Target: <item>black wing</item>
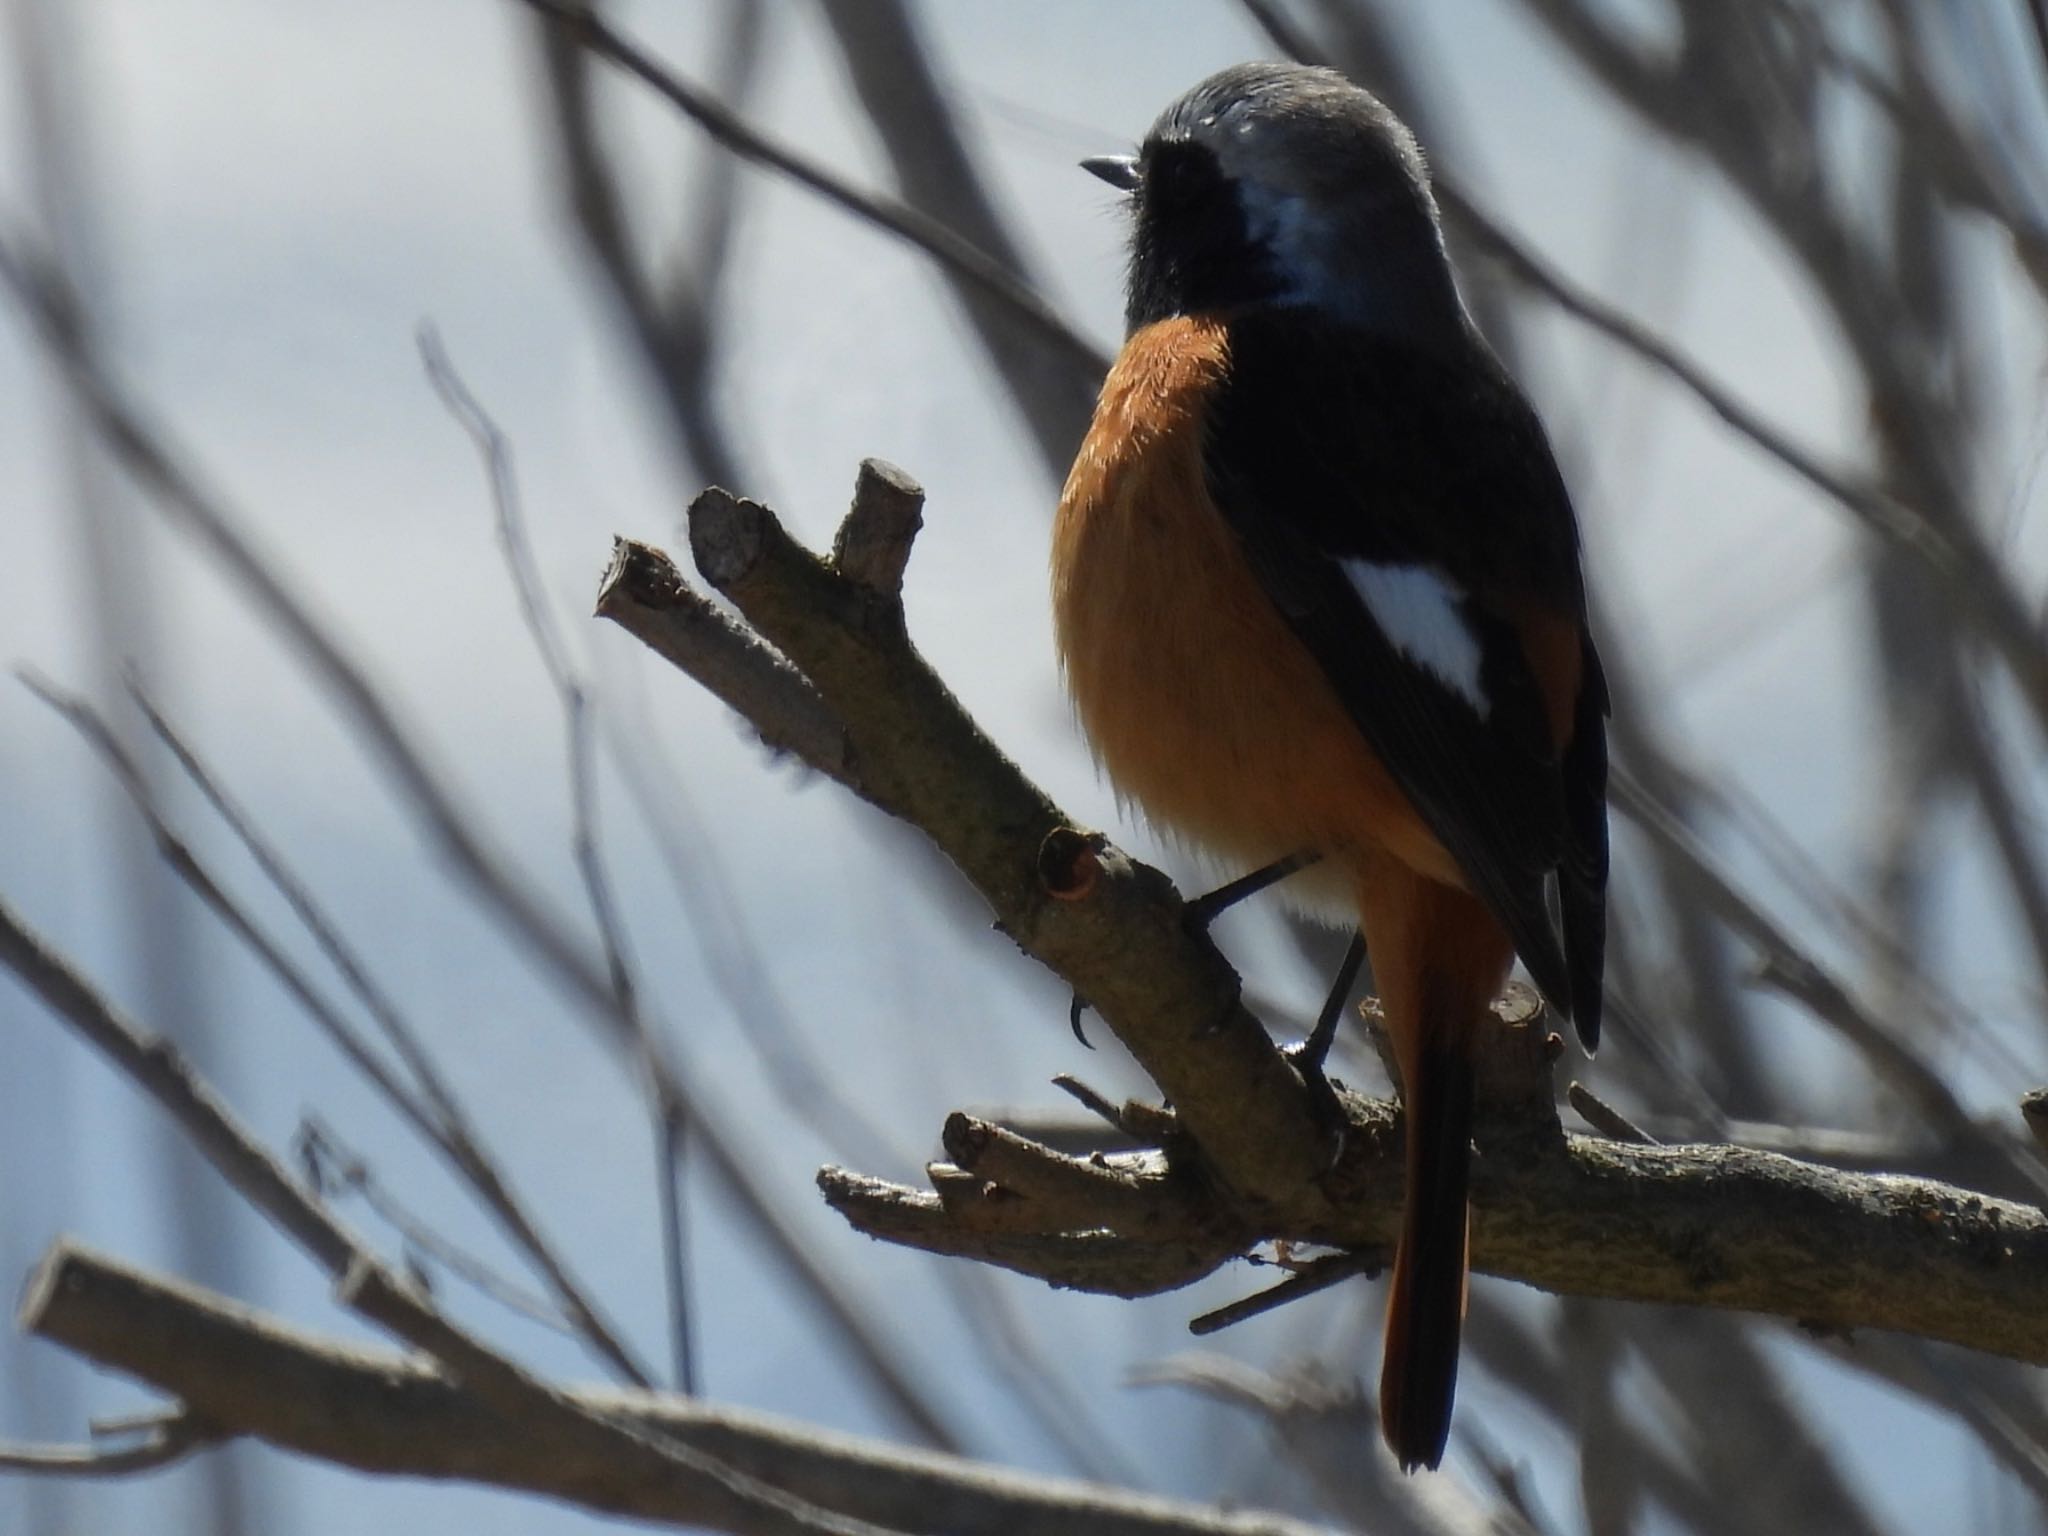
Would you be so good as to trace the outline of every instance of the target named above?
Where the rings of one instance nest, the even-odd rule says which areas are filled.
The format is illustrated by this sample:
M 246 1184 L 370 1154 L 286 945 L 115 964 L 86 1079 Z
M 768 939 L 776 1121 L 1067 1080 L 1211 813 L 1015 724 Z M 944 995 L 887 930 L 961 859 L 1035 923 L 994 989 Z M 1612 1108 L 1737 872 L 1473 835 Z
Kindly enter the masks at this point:
M 1585 624 L 1575 517 L 1543 432 L 1528 404 L 1476 335 L 1455 357 L 1335 328 L 1304 310 L 1260 312 L 1232 321 L 1229 371 L 1206 416 L 1208 486 L 1276 606 L 1317 659 L 1369 743 L 1507 933 L 1542 994 L 1575 1023 L 1589 1047 L 1597 1041 L 1606 871 L 1604 684 Z M 1373 616 L 1354 579 L 1355 566 L 1420 567 L 1445 579 L 1478 653 L 1477 694 L 1404 653 Z M 1560 759 L 1516 616 L 1534 610 L 1570 619 L 1581 635 L 1583 674 L 1570 744 Z M 1548 901 L 1554 873 L 1562 931 Z

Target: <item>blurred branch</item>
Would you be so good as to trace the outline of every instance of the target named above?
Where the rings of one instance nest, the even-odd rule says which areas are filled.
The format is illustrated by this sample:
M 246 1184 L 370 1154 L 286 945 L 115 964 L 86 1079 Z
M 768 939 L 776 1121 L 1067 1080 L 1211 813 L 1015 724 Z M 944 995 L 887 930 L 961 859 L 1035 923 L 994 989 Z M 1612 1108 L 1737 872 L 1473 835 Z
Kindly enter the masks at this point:
M 1647 1495 L 1683 1525 L 1702 1532 L 1729 1531 L 1728 1489 L 1708 1484 L 1695 1465 L 1681 1458 L 1659 1420 L 1639 1412 L 1621 1412 L 1606 1422 L 1581 1423 L 1574 1415 L 1578 1404 L 1580 1363 L 1567 1359 L 1555 1332 L 1540 1333 L 1526 1323 L 1527 1309 L 1512 1304 L 1514 1299 L 1482 1292 L 1474 1292 L 1467 1327 L 1467 1347 L 1472 1357 L 1486 1369 L 1490 1378 L 1516 1394 L 1523 1410 L 1557 1419 L 1562 1432 L 1576 1437 L 1603 1429 L 1613 1437 L 1605 1453 L 1626 1466 Z M 1605 1318 L 1613 1332 L 1625 1335 L 1638 1315 L 1651 1328 L 1661 1323 L 1661 1314 L 1612 1308 Z M 1604 1536 L 1590 1521 L 1595 1510 L 1588 1506 L 1590 1536 Z M 1559 1310 L 1569 1313 L 1592 1310 L 1575 1303 Z
M 2042 733 L 2048 734 L 2048 654 L 2027 603 L 1977 532 L 1954 519 L 1902 502 L 1885 490 L 1832 468 L 1734 395 L 1681 350 L 1553 269 L 1458 188 L 1438 176 L 1434 187 L 1447 219 L 1515 277 L 1576 318 L 1601 332 L 1687 390 L 1725 424 L 1854 515 L 1867 532 L 1906 556 L 1933 578 L 1958 628 L 1984 637 L 2003 660 Z M 1550 26 L 1619 95 L 1665 126 L 1694 123 L 1671 104 L 1680 95 L 1672 67 L 1651 59 L 1573 0 L 1524 0 L 1525 7 Z M 1321 51 L 1263 0 L 1245 6 L 1281 47 L 1313 62 Z M 1804 253 L 1812 264 L 1841 249 L 1811 232 L 1822 216 L 1808 204 L 1789 239 L 1805 231 Z M 1738 185 L 1762 202 L 1757 173 L 1701 130 L 1697 136 L 1714 144 Z M 1867 280 L 1822 285 L 1830 297 L 1868 290 Z M 1775 210 L 1783 213 L 1794 193 L 1784 192 Z M 1856 340 L 1853 316 L 1844 320 Z M 1687 99 L 1703 94 L 1697 84 Z
M 1412 1478 L 1401 1475 L 1379 1439 L 1374 1414 L 1353 1378 L 1331 1376 L 1314 1363 L 1278 1376 L 1241 1361 L 1214 1354 L 1185 1354 L 1142 1367 L 1134 1374 L 1134 1385 L 1177 1387 L 1251 1412 L 1264 1420 L 1278 1452 L 1302 1467 L 1325 1506 L 1355 1528 L 1371 1530 L 1377 1536 L 1538 1536 L 1517 1512 L 1506 1508 L 1483 1509 L 1468 1487 L 1452 1475 Z
M 1624 773 L 1610 781 L 1615 805 L 1656 842 L 1684 859 L 1692 870 L 1698 896 L 1709 903 L 1728 928 L 1753 946 L 1759 961 L 1758 980 L 1797 1001 L 1862 1055 L 1876 1076 L 1911 1105 L 1916 1115 L 1949 1147 L 1980 1149 L 1992 1165 L 2040 1191 L 2048 1191 L 2048 1176 L 2036 1161 L 2018 1159 L 1981 1136 L 1979 1125 L 1941 1074 L 1898 1034 L 1897 1028 L 1865 1009 L 1839 979 L 1783 932 L 1779 925 L 1724 874 L 1696 836 L 1635 787 Z
M 1856 1340 L 1809 1336 L 1802 1342 L 1828 1359 L 1954 1416 L 1977 1437 L 1984 1450 L 2041 1500 L 2048 1500 L 2048 1415 L 2030 1372 L 2003 1362 L 1951 1353 L 1937 1346 L 1906 1339 Z
M 683 1173 L 689 1126 L 685 1104 L 668 1089 L 668 1077 L 652 1067 L 662 1056 L 654 1020 L 648 1015 L 630 955 L 624 917 L 599 835 L 595 743 L 590 717 L 593 704 L 548 607 L 523 517 L 510 441 L 463 380 L 432 327 L 424 327 L 417 340 L 429 384 L 480 455 L 492 504 L 499 541 L 529 634 L 560 705 L 566 738 L 568 779 L 573 821 L 572 852 L 606 963 L 617 1011 L 650 1067 L 643 1075 L 654 1124 L 660 1223 L 675 1386 L 688 1395 L 697 1390 Z
M 819 0 L 863 109 L 886 151 L 908 204 L 955 232 L 1026 286 L 1033 286 L 1021 243 L 1005 223 L 938 79 L 937 67 L 905 0 Z M 1007 296 L 992 293 L 949 265 L 938 268 L 961 304 L 995 371 L 1029 428 L 1042 465 L 1055 480 L 1063 478 L 1090 417 L 1097 377 L 1079 368 L 1073 355 L 1044 348 Z
M 769 1197 L 757 1168 L 739 1153 L 732 1125 L 718 1105 L 698 1096 L 666 1057 L 649 1058 L 618 1005 L 602 963 L 494 847 L 401 724 L 394 708 L 274 565 L 243 532 L 227 503 L 212 494 L 110 374 L 73 323 L 63 292 L 24 251 L 0 237 L 0 281 L 26 313 L 87 417 L 169 523 L 207 553 L 329 694 L 393 783 L 400 798 L 477 902 L 519 941 L 520 955 L 538 964 L 577 1002 L 602 1039 L 663 1080 L 663 1092 L 685 1105 L 709 1167 L 736 1195 L 738 1211 L 835 1327 L 854 1360 L 888 1403 L 930 1444 L 954 1446 L 950 1421 L 929 1402 L 919 1379 Z M 765 696 L 786 706 L 777 723 L 801 726 L 803 746 L 815 746 L 824 722 L 802 705 L 810 686 L 701 600 L 674 604 L 665 637 L 679 652 L 706 663 L 705 676 L 754 687 L 768 682 Z
M 626 1380 L 645 1387 L 652 1380 L 555 1246 L 541 1233 L 538 1222 L 491 1154 L 454 1091 L 428 1053 L 417 1030 L 301 880 L 151 698 L 135 685 L 130 694 L 159 741 L 284 901 L 383 1034 L 413 1077 L 428 1113 L 418 1117 L 405 1099 L 392 1101 L 467 1182 L 506 1235 L 544 1280 L 560 1309 L 579 1335 Z M 280 979 L 295 996 L 312 996 L 311 986 L 280 971 Z M 155 826 L 161 815 L 146 804 L 138 809 Z M 242 922 L 230 921 L 234 931 L 243 932 Z M 268 945 L 258 951 L 269 962 Z M 169 829 L 159 827 L 159 842 Z
M 1096 835 L 1075 830 L 974 725 L 910 644 L 897 594 L 864 586 L 794 543 L 769 510 L 713 489 L 691 507 L 691 543 L 701 574 L 806 675 L 845 726 L 861 796 L 922 828 L 992 904 L 999 927 L 1091 1001 L 1175 1107 L 1165 1153 L 1072 1159 L 961 1117 L 948 1127 L 951 1164 L 934 1164 L 932 1195 L 829 1169 L 820 1178 L 830 1201 L 864 1231 L 932 1251 L 965 1254 L 1068 1286 L 1138 1295 L 1186 1282 L 1244 1252 L 1248 1235 L 1353 1249 L 1389 1240 L 1399 1205 L 1391 1104 L 1348 1098 L 1349 1129 L 1334 1164 L 1298 1078 L 1245 1010 L 1227 966 L 1183 925 L 1171 886 Z M 2039 1210 L 1922 1180 L 1855 1175 L 1738 1147 L 1629 1145 L 1563 1134 L 1552 1103 L 1547 1032 L 1525 1012 L 1504 1017 L 1483 1061 L 1481 1154 L 1474 1171 L 1473 1265 L 1559 1292 L 1761 1311 L 1840 1328 L 1884 1327 L 2048 1363 L 2048 1219 Z M 598 610 L 638 633 L 660 633 L 663 594 L 682 579 L 657 551 L 625 543 L 603 584 Z M 872 515 L 872 497 L 856 496 L 852 522 Z
M 414 1123 L 461 1175 L 507 1236 L 541 1275 L 561 1312 L 610 1366 L 637 1387 L 652 1380 L 548 1237 L 484 1144 L 462 1103 L 427 1053 L 419 1033 L 304 884 L 226 790 L 150 697 L 137 686 L 130 696 L 177 765 L 249 855 L 383 1033 L 418 1085 L 431 1115 Z M 144 816 L 156 819 L 149 807 L 141 807 Z
M 1799 1396 L 1762 1334 L 1735 1318 L 1690 1312 L 1661 1319 L 1658 1326 L 1632 1329 L 1627 1336 L 1668 1400 L 1667 1424 L 1675 1432 L 1685 1460 L 1708 1488 L 1719 1489 L 1733 1529 L 1828 1532 L 1832 1536 L 1879 1536 L 1890 1528 L 1864 1503 L 1854 1471 L 1843 1463 L 1825 1420 L 1803 1412 Z M 1730 1416 L 1727 1403 L 1740 1402 L 1743 1412 Z M 1770 1477 L 1754 1476 L 1755 1468 L 1771 1467 Z
M 574 1335 L 575 1329 L 547 1302 L 434 1228 L 426 1219 L 414 1213 L 384 1187 L 365 1158 L 348 1146 L 325 1120 L 310 1113 L 303 1118 L 291 1146 L 311 1191 L 324 1201 L 335 1202 L 337 1195 L 353 1195 L 399 1237 L 408 1267 L 426 1283 L 432 1279 L 426 1260 L 506 1309 L 555 1332 Z M 635 1385 L 652 1386 L 651 1380 L 640 1380 Z
M 553 31 L 543 36 L 544 75 L 548 83 L 562 192 L 585 246 L 623 314 L 659 387 L 681 446 L 703 477 L 718 482 L 738 474 L 741 465 L 709 374 L 716 338 L 715 294 L 725 258 L 738 182 L 728 173 L 713 175 L 706 206 L 697 211 L 698 248 L 666 284 L 649 272 L 634 226 L 631 201 L 623 194 L 601 137 L 593 98 L 591 56 Z M 742 79 L 749 72 L 746 31 L 758 25 L 758 7 L 744 2 L 734 7 L 732 62 Z
M 26 1445 L 0 1442 L 0 1473 L 78 1477 L 126 1476 L 166 1467 L 223 1438 L 223 1433 L 186 1412 L 176 1410 L 141 1428 L 118 1433 L 96 1424 L 94 1442 L 81 1445 Z
M 363 1472 L 467 1481 L 544 1495 L 608 1514 L 745 1533 L 817 1529 L 930 1533 L 934 1536 L 1314 1536 L 1309 1526 L 1276 1516 L 1219 1511 L 1082 1483 L 1039 1477 L 822 1431 L 734 1408 L 645 1392 L 574 1389 L 554 1394 L 566 1409 L 763 1485 L 771 1481 L 814 1510 L 838 1512 L 808 1526 L 766 1517 L 708 1516 L 686 1478 L 647 1462 L 621 1461 L 560 1437 L 550 1414 L 505 1411 L 483 1393 L 419 1360 L 312 1335 L 197 1288 L 62 1242 L 47 1255 L 23 1305 L 24 1329 L 175 1397 L 218 1436 L 241 1435 Z
M 625 1379 L 641 1386 L 650 1382 L 636 1358 L 535 1225 L 406 1022 L 312 902 L 309 895 L 259 839 L 169 723 L 138 688 L 131 691 L 154 732 L 283 893 L 329 955 L 337 959 L 419 1086 L 403 1083 L 370 1043 L 230 894 L 191 847 L 171 828 L 139 767 L 104 720 L 84 699 L 63 693 L 33 674 L 22 674 L 24 685 L 77 731 L 106 764 L 146 824 L 164 862 L 256 957 L 344 1057 L 358 1069 L 408 1125 L 449 1160 L 546 1280 L 577 1335 Z
M 884 1536 L 874 1527 L 830 1514 L 689 1447 L 593 1410 L 541 1381 L 439 1313 L 420 1290 L 397 1276 L 241 1125 L 167 1041 L 143 1032 L 114 1009 L 67 963 L 0 904 L 0 962 L 171 1118 L 221 1177 L 333 1278 L 338 1303 L 435 1360 L 494 1416 L 527 1422 L 556 1443 L 558 1454 L 607 1467 L 615 1478 L 663 1481 L 687 1520 L 726 1531 L 841 1536 Z M 78 1302 L 87 1284 L 73 1255 L 61 1247 L 30 1284 L 21 1311 L 28 1324 Z M 116 1308 L 117 1322 L 99 1321 L 100 1330 L 130 1337 L 135 1322 Z M 194 1358 L 220 1364 L 213 1350 L 201 1349 Z
M 1107 371 L 1108 358 L 1055 312 L 1049 304 L 1000 261 L 965 238 L 902 201 L 860 189 L 817 162 L 751 128 L 727 108 L 694 87 L 603 19 L 589 0 L 519 0 L 538 15 L 548 48 L 577 47 L 641 81 L 735 155 L 786 177 L 863 222 L 887 232 L 926 254 L 958 279 L 1005 306 L 1063 363 L 1091 382 Z
M 1513 274 L 1570 314 L 1603 333 L 1684 388 L 1730 428 L 1855 516 L 1866 532 L 1909 558 L 1933 578 L 1958 629 L 1985 637 L 2004 662 L 2041 731 L 2048 734 L 2048 658 L 2027 604 L 1999 562 L 1976 533 L 1902 502 L 1882 489 L 1834 468 L 1746 404 L 1671 343 L 1568 280 L 1530 252 L 1455 189 L 1439 184 L 1437 191 L 1448 216 L 1463 225 L 1476 242 Z

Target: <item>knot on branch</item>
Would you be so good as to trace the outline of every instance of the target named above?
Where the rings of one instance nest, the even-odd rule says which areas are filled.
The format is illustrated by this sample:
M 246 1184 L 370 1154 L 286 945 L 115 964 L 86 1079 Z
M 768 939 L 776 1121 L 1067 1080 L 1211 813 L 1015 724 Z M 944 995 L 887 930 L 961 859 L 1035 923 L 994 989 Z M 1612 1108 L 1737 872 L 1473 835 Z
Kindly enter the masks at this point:
M 1564 1050 L 1561 1036 L 1551 1029 L 1549 1011 L 1535 992 L 1515 984 L 1482 1021 L 1474 1048 L 1475 1136 L 1483 1148 L 1523 1142 L 1560 1143 L 1563 1133 L 1557 1109 L 1554 1070 Z
M 1094 889 L 1102 869 L 1100 855 L 1109 845 L 1104 834 L 1084 832 L 1070 827 L 1059 827 L 1050 832 L 1040 844 L 1038 859 L 1038 873 L 1045 892 L 1055 900 L 1068 902 L 1084 900 Z

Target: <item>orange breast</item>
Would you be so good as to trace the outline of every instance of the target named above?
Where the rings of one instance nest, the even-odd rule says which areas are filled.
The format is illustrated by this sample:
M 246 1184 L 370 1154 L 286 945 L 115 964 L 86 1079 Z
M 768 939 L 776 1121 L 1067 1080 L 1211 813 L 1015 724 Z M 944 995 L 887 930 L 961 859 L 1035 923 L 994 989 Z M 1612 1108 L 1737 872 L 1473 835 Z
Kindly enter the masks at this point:
M 1372 753 L 1315 662 L 1261 589 L 1206 488 L 1200 452 L 1203 408 L 1227 367 L 1227 336 L 1220 321 L 1179 316 L 1133 335 L 1107 380 L 1092 424 L 1061 498 L 1052 548 L 1055 633 L 1070 693 L 1097 757 L 1118 790 L 1159 826 L 1215 854 L 1250 867 L 1310 847 L 1332 855 L 1297 894 L 1333 904 L 1332 915 L 1354 918 L 1358 869 L 1376 846 L 1436 880 L 1459 885 L 1459 873 Z

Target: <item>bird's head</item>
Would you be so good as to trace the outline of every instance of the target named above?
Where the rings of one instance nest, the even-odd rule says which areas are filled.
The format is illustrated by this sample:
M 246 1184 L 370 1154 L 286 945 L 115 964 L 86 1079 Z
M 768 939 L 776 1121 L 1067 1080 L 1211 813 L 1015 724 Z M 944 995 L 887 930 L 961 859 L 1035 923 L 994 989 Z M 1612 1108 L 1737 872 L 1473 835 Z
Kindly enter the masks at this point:
M 1377 98 L 1330 69 L 1260 62 L 1228 68 L 1195 86 L 1160 115 L 1136 154 L 1083 161 L 1084 167 L 1129 195 L 1134 216 L 1126 314 L 1131 330 L 1172 315 L 1276 305 L 1310 306 L 1361 329 L 1423 335 L 1464 321 L 1449 271 L 1425 164 L 1412 133 Z

